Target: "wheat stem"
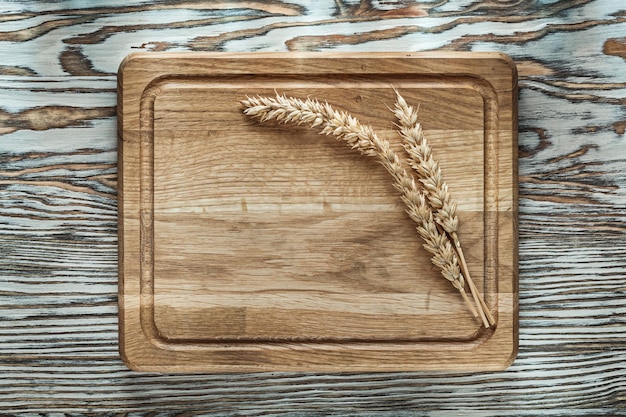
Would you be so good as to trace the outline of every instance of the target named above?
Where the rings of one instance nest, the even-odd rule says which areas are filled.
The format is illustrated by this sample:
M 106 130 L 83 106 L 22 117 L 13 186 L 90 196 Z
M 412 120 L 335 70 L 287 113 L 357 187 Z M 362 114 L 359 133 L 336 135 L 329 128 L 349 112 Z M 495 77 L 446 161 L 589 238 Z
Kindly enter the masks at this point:
M 401 136 L 404 140 L 403 146 L 410 157 L 409 164 L 417 174 L 430 203 L 436 221 L 454 244 L 463 274 L 469 287 L 482 321 L 486 328 L 496 323 L 471 277 L 457 234 L 459 222 L 456 213 L 457 205 L 453 200 L 447 184 L 444 180 L 439 164 L 432 155 L 432 149 L 424 135 L 422 127 L 418 120 L 418 110 L 409 105 L 398 91 L 394 89 L 396 93 L 396 103 L 392 111 L 398 121 L 397 127 Z
M 472 313 L 474 317 L 475 317 L 479 316 L 474 306 L 468 297 L 466 292 L 464 288 L 460 288 L 459 291 L 465 302 L 468 308 Z
M 377 157 L 394 179 L 394 187 L 401 192 L 410 218 L 417 223 L 417 231 L 424 241 L 424 248 L 432 255 L 431 262 L 440 268 L 442 276 L 449 281 L 461 294 L 472 314 L 476 315 L 476 311 L 465 292 L 464 276 L 461 272 L 456 251 L 446 234 L 439 231 L 424 193 L 418 188 L 412 175 L 408 174 L 404 168 L 398 155 L 390 149 L 389 142 L 378 137 L 371 127 L 362 124 L 348 113 L 334 110 L 330 104 L 311 99 L 304 100 L 283 96 L 277 93 L 275 98 L 269 97 L 248 97 L 242 102 L 244 114 L 264 122 L 272 120 L 283 124 L 302 125 L 321 128 L 321 133 L 334 136 L 345 141 L 353 148 L 368 156 Z
M 474 282 L 470 277 L 467 281 L 470 288 L 470 292 L 471 292 L 476 302 L 480 302 L 480 305 L 490 325 L 495 325 L 496 322 L 495 319 L 491 313 L 489 308 L 486 304 L 480 292 Z M 461 270 L 467 270 L 467 266 L 460 243 L 458 236 L 455 231 L 452 236 L 453 241 L 457 249 L 457 251 L 460 255 L 459 257 L 461 265 Z

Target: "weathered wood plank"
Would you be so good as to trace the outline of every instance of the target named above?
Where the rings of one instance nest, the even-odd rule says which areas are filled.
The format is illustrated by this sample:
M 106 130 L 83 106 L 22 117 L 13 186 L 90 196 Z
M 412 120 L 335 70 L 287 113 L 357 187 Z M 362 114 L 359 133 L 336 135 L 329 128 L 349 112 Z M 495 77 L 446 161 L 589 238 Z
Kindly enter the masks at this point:
M 210 2 L 101 0 L 86 2 L 25 1 L 0 1 L 0 281 L 0 412 L 11 414 L 150 415 L 378 415 L 451 415 L 461 408 L 468 415 L 626 415 L 625 283 L 626 127 L 626 5 L 616 0 L 527 1 L 513 2 L 471 1 L 384 2 L 372 1 Z M 444 49 L 505 52 L 515 58 L 520 74 L 520 355 L 507 372 L 480 374 L 253 374 L 176 376 L 127 372 L 117 354 L 116 174 L 115 73 L 122 58 L 134 50 L 166 50 L 285 51 L 290 48 L 326 51 L 412 51 Z

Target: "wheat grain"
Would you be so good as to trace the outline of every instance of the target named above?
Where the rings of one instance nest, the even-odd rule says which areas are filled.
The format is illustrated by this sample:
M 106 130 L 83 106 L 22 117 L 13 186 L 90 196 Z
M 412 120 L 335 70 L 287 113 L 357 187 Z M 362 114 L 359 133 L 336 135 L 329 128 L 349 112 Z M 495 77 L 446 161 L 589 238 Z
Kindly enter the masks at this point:
M 422 127 L 417 118 L 417 110 L 407 104 L 403 97 L 396 91 L 397 98 L 393 112 L 399 122 L 397 126 L 404 141 L 403 146 L 411 158 L 408 162 L 417 173 L 419 179 L 427 193 L 428 198 L 435 215 L 435 219 L 448 234 L 458 231 L 458 218 L 456 214 L 457 204 L 453 202 L 447 185 L 444 180 L 438 162 L 432 157 L 432 150 L 423 133 Z
M 408 162 L 417 174 L 420 182 L 423 186 L 434 214 L 435 221 L 449 237 L 453 244 L 458 256 L 463 274 L 467 282 L 485 326 L 493 325 L 495 321 L 470 275 L 458 235 L 459 220 L 456 213 L 457 205 L 453 200 L 447 184 L 444 180 L 439 164 L 432 155 L 432 149 L 425 136 L 421 125 L 418 120 L 418 109 L 410 106 L 398 91 L 394 89 L 396 93 L 396 102 L 392 111 L 396 117 L 398 130 L 404 141 L 403 145 L 410 158 Z
M 476 317 L 477 313 L 464 290 L 465 283 L 454 248 L 448 237 L 438 229 L 425 195 L 417 186 L 412 175 L 406 172 L 399 157 L 390 147 L 389 142 L 380 138 L 371 127 L 362 124 L 347 112 L 334 110 L 330 104 L 311 99 L 304 100 L 283 96 L 277 93 L 275 98 L 269 97 L 248 97 L 242 103 L 246 115 L 264 122 L 272 120 L 283 124 L 304 125 L 321 128 L 321 133 L 334 136 L 345 141 L 353 148 L 368 156 L 377 157 L 394 179 L 394 187 L 402 193 L 402 199 L 406 205 L 408 214 L 417 224 L 417 231 L 424 241 L 424 248 L 432 255 L 432 263 L 440 268 L 442 276 L 449 281 L 461 294 L 468 307 Z

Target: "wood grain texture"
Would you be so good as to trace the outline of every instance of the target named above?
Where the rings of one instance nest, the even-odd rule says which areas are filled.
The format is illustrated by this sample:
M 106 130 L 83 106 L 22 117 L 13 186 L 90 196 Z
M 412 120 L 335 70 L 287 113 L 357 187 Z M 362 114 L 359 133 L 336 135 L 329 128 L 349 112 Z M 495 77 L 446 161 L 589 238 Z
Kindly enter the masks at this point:
M 179 372 L 267 371 L 444 370 L 500 370 L 508 366 L 517 352 L 517 156 L 516 128 L 517 72 L 512 62 L 501 54 L 258 54 L 158 54 L 130 55 L 121 66 L 119 76 L 119 197 L 121 352 L 131 369 Z M 480 319 L 474 319 L 453 287 L 432 266 L 387 172 L 375 161 L 315 132 L 282 127 L 264 128 L 243 115 L 240 103 L 247 95 L 272 95 L 274 89 L 295 97 L 315 96 L 351 113 L 376 131 L 402 156 L 402 141 L 393 127 L 394 116 L 388 108 L 396 97 L 391 85 L 399 88 L 406 99 L 422 106 L 421 118 L 459 209 L 461 239 L 465 242 L 471 272 L 497 320 L 493 329 L 483 329 Z
M 97 0 L 88 2 L 26 1 L 0 1 L 0 106 L 7 117 L 0 122 L 0 317 L 0 411 L 7 414 L 40 415 L 332 415 L 389 416 L 466 414 L 475 416 L 598 415 L 626 415 L 625 281 L 626 271 L 626 160 L 625 127 L 626 65 L 622 46 L 626 37 L 626 6 L 618 0 L 497 1 L 359 2 L 355 1 L 227 2 L 227 8 L 213 7 L 214 2 Z M 520 73 L 519 129 L 520 219 L 520 352 L 515 364 L 505 372 L 467 374 L 453 373 L 320 374 L 280 373 L 180 376 L 129 372 L 117 353 L 117 262 L 115 73 L 122 58 L 132 51 L 287 51 L 289 44 L 324 51 L 420 51 L 439 50 L 500 51 L 514 57 Z M 57 119 L 30 119 L 28 115 L 59 108 L 71 111 L 63 127 Z

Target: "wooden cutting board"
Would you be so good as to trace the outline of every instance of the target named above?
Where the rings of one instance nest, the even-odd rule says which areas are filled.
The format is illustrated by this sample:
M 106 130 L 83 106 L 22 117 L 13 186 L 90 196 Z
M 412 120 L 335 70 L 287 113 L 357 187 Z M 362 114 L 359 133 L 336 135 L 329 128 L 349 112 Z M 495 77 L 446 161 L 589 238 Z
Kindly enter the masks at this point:
M 493 53 L 284 54 L 280 53 L 216 54 L 133 54 L 122 63 L 119 74 L 119 192 L 120 350 L 128 366 L 135 370 L 177 372 L 491 370 L 506 368 L 516 356 L 518 339 L 517 278 L 517 78 L 514 64 L 507 57 Z M 460 236 L 471 272 L 497 322 L 487 330 L 472 316 L 459 294 L 431 263 L 389 175 L 375 159 L 366 157 L 337 140 L 309 129 L 257 123 L 243 115 L 240 101 L 248 96 L 284 94 L 301 98 L 318 98 L 347 111 L 375 129 L 399 153 L 403 152 L 390 110 L 395 98 L 392 86 L 398 89 L 409 103 L 420 106 L 421 121 L 459 210 Z

